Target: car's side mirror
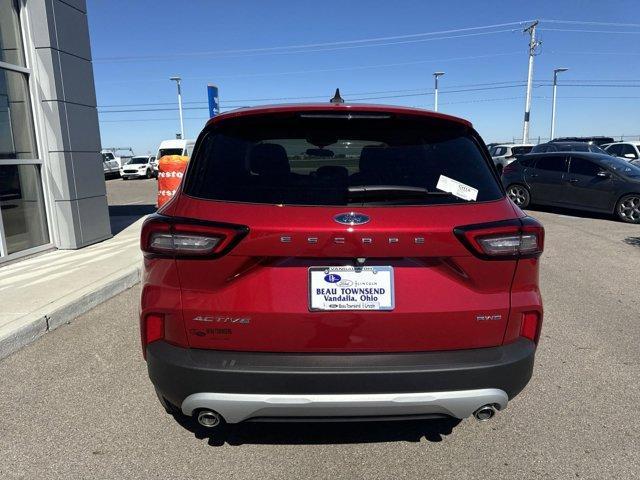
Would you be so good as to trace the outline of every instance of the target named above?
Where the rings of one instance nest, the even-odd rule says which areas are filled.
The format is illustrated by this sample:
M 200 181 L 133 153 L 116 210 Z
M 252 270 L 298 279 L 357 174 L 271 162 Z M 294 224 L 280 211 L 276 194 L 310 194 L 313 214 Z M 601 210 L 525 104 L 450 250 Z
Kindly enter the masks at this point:
M 610 172 L 603 170 L 602 170 L 597 173 L 597 177 L 604 178 L 610 178 L 611 176 Z

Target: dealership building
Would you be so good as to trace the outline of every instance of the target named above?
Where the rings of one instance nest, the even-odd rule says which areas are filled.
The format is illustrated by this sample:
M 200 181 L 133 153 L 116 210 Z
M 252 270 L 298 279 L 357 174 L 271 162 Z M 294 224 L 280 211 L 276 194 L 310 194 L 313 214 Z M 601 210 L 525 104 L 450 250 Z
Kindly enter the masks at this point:
M 109 238 L 111 234 L 100 148 L 100 138 L 85 0 L 0 0 L 0 264 L 50 248 L 75 249 Z

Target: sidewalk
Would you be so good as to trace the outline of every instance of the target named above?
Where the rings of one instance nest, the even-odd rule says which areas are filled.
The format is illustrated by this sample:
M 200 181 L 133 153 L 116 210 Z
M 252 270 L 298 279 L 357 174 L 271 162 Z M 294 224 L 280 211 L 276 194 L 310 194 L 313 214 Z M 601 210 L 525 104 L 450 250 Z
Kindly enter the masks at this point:
M 48 332 L 73 319 L 104 301 L 138 283 L 142 259 L 139 249 L 139 231 L 144 218 L 140 218 L 108 240 L 79 250 L 59 250 L 44 254 L 0 268 L 0 359 L 5 357 Z

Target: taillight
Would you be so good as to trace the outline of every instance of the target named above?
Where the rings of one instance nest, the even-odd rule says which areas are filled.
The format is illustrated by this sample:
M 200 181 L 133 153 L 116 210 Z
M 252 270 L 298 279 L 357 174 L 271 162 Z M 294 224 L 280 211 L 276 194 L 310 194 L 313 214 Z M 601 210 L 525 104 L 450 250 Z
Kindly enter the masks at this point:
M 467 248 L 475 255 L 484 259 L 510 259 L 539 257 L 543 251 L 544 243 L 544 228 L 539 222 L 531 217 L 526 217 L 517 219 L 458 227 L 454 228 L 454 233 Z
M 513 173 L 517 171 L 517 166 L 516 162 L 513 162 L 503 167 L 502 173 L 503 175 L 506 174 Z
M 521 336 L 527 338 L 532 341 L 536 343 L 538 342 L 540 326 L 540 316 L 538 312 L 525 312 L 522 317 L 521 332 Z
M 248 227 L 223 223 L 201 221 L 156 215 L 152 215 L 146 219 L 142 226 L 141 239 L 141 248 L 145 256 L 162 257 L 198 258 L 203 257 L 215 258 L 225 254 L 233 248 L 248 232 Z
M 146 346 L 149 344 L 164 338 L 164 316 L 161 314 L 149 314 L 142 318 L 141 325 L 141 338 L 143 355 L 146 359 Z

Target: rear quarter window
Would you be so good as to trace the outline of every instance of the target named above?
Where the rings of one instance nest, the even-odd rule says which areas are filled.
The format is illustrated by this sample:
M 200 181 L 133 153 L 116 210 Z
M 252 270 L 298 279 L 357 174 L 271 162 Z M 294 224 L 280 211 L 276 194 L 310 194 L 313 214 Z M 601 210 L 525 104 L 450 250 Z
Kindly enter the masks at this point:
M 521 157 L 517 160 L 522 166 L 527 167 L 533 167 L 535 164 L 536 157 Z
M 536 169 L 541 170 L 547 171 L 562 172 L 566 171 L 566 157 L 559 155 L 555 156 L 544 156 L 537 159 L 536 165 Z
M 476 201 L 488 201 L 502 198 L 502 192 L 472 130 L 461 124 L 425 117 L 396 118 L 389 115 L 352 118 L 297 114 L 248 117 L 227 120 L 206 129 L 202 135 L 185 179 L 184 193 L 197 198 L 239 202 L 300 205 L 417 205 L 440 203 L 463 203 L 468 201 L 438 190 L 439 179 L 444 176 L 478 190 Z

